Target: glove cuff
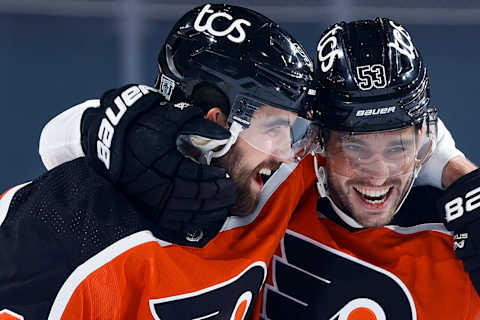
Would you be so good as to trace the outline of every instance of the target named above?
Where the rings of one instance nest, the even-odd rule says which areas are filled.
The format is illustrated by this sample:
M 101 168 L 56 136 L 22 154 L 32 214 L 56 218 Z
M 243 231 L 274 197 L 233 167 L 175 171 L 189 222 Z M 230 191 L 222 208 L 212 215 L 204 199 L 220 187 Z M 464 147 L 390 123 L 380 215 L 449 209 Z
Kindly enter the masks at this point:
M 100 108 L 87 110 L 82 118 L 81 133 L 82 131 L 82 146 L 91 165 L 100 173 L 105 176 L 113 183 L 117 183 L 123 169 L 123 149 L 125 136 L 128 128 L 135 119 L 153 107 L 158 105 L 158 102 L 163 100 L 163 96 L 153 90 L 155 89 L 140 85 L 129 84 L 116 90 L 109 90 L 102 96 L 101 101 Z M 142 103 L 134 103 L 140 101 Z
M 448 230 L 455 231 L 461 231 L 480 218 L 480 167 L 458 179 L 449 186 L 440 200 L 438 204 L 439 206 L 439 212 L 442 212 L 444 223 Z

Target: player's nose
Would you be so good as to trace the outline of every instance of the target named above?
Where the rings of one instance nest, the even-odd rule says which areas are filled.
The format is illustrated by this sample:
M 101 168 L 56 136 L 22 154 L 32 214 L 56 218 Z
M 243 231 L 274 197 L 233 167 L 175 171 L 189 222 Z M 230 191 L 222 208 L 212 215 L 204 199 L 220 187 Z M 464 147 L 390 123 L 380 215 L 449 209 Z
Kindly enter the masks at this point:
M 381 185 L 390 177 L 391 173 L 391 165 L 383 158 L 381 154 L 373 155 L 368 164 L 362 167 L 362 174 L 369 178 L 370 182 L 375 185 Z

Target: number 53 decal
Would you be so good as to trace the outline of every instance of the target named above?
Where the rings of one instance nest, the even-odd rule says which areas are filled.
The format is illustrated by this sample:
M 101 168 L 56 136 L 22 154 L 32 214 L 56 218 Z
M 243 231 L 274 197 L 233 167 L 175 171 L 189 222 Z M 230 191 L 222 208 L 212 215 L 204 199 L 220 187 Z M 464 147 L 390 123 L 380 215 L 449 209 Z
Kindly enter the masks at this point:
M 373 65 L 366 65 L 357 67 L 357 76 L 359 81 L 358 83 L 360 90 L 369 90 L 373 88 L 383 88 L 387 85 L 385 69 L 383 65 L 379 64 L 375 64 Z

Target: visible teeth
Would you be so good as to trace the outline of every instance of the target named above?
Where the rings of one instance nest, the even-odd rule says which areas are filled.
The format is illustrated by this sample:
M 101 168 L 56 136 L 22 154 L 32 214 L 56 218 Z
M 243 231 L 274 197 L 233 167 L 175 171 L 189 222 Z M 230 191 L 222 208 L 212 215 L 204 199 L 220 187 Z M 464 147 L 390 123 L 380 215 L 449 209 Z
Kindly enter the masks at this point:
M 379 204 L 384 202 L 384 199 L 380 200 L 371 200 L 364 198 L 364 201 L 368 202 L 366 203 L 375 204 Z
M 386 198 L 388 191 L 389 193 L 390 187 L 380 188 L 376 188 L 361 186 L 355 186 L 354 189 L 359 193 L 360 193 L 364 201 L 370 204 L 379 204 L 383 203 L 386 199 Z
M 271 169 L 267 168 L 264 168 L 260 169 L 259 173 L 265 175 L 270 176 L 272 174 Z
M 354 186 L 355 190 L 362 194 L 362 195 L 373 198 L 381 198 L 385 197 L 388 192 L 390 188 L 391 187 L 378 188 L 374 188 L 362 186 Z

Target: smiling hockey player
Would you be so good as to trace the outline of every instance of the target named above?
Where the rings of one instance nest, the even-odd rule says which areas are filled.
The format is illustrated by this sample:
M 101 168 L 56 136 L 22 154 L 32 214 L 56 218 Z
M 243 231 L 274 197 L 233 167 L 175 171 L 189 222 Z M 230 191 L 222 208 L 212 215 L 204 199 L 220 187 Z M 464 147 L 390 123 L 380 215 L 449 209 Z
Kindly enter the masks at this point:
M 326 31 L 319 42 L 315 69 L 321 88 L 316 111 L 322 126 L 322 151 L 314 163 L 317 181 L 312 177 L 310 187 L 294 213 L 285 236 L 271 266 L 272 280 L 264 292 L 263 319 L 375 319 L 379 320 L 436 319 L 478 319 L 480 315 L 480 299 L 475 289 L 480 287 L 477 274 L 479 257 L 475 244 L 480 228 L 466 225 L 480 214 L 473 205 L 467 218 L 461 217 L 461 198 L 455 198 L 480 185 L 479 171 L 473 171 L 450 186 L 445 194 L 433 187 L 412 187 L 414 180 L 436 145 L 437 126 L 436 111 L 430 102 L 429 80 L 424 63 L 406 30 L 390 19 L 377 19 L 335 24 Z M 454 252 L 454 237 L 445 227 L 457 233 L 465 230 L 471 248 Z M 444 203 L 454 222 L 445 220 Z

